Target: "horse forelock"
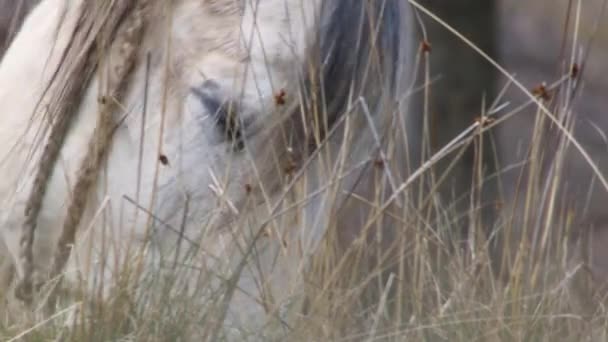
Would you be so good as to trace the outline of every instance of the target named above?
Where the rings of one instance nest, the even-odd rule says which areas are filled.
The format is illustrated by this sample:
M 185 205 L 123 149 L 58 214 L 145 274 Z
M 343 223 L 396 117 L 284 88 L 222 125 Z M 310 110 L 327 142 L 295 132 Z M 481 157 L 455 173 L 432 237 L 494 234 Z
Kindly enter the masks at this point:
M 23 278 L 17 292 L 20 297 L 28 301 L 31 293 L 33 266 L 33 245 L 36 223 L 46 193 L 46 189 L 70 126 L 71 119 L 79 112 L 80 102 L 89 83 L 100 62 L 97 58 L 99 53 L 109 46 L 111 52 L 117 49 L 115 59 L 119 62 L 112 66 L 108 79 L 107 99 L 100 99 L 100 107 L 114 105 L 109 103 L 111 97 L 119 101 L 127 82 L 141 42 L 141 34 L 147 1 L 141 0 L 137 2 L 125 1 L 106 2 L 102 3 L 89 1 L 81 3 L 80 16 L 71 37 L 47 88 L 41 97 L 48 97 L 48 106 L 44 115 L 48 116 L 51 123 L 50 131 L 35 172 L 33 184 L 25 206 L 25 218 L 21 242 L 20 260 L 23 268 Z M 112 122 L 111 112 L 101 112 L 94 136 L 90 138 L 89 150 L 79 172 L 70 202 L 67 216 L 60 239 L 56 258 L 53 262 L 54 273 L 59 273 L 69 253 L 69 245 L 74 242 L 75 232 L 83 213 L 90 186 L 94 181 L 102 158 L 110 142 Z M 123 21 L 127 23 L 125 27 L 121 27 Z

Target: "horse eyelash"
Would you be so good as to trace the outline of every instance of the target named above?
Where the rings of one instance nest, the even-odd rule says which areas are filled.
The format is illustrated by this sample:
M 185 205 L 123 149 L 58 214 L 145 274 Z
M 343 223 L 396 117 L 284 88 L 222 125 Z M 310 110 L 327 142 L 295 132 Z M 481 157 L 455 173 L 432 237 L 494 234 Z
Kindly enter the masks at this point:
M 222 132 L 227 141 L 233 143 L 233 148 L 236 153 L 244 149 L 244 144 L 241 124 L 237 108 L 235 103 L 231 101 L 220 102 L 217 98 L 206 93 L 196 88 L 190 89 L 197 98 L 210 112 L 215 124 Z

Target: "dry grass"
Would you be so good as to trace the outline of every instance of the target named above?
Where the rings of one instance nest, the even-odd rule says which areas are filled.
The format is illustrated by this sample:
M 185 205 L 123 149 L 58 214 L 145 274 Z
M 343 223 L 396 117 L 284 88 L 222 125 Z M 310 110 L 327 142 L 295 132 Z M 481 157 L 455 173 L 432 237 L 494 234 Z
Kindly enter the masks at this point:
M 388 216 L 397 223 L 390 246 L 371 238 L 365 243 L 360 238 L 347 248 L 338 247 L 335 227 L 328 227 L 330 232 L 308 270 L 289 292 L 287 299 L 276 310 L 275 319 L 259 331 L 250 332 L 237 326 L 234 331 L 222 328 L 227 303 L 238 290 L 233 280 L 241 271 L 243 255 L 255 264 L 257 254 L 247 246 L 225 257 L 233 264 L 217 268 L 221 281 L 212 281 L 206 270 L 200 270 L 194 287 L 180 280 L 179 272 L 194 272 L 175 266 L 170 273 L 146 274 L 137 292 L 130 281 L 133 270 L 126 267 L 119 287 L 108 302 L 100 302 L 79 293 L 57 303 L 57 309 L 50 317 L 42 306 L 31 313 L 14 303 L 1 310 L 0 339 L 8 341 L 42 341 L 55 340 L 94 341 L 149 341 L 222 340 L 239 333 L 238 341 L 247 336 L 260 340 L 305 341 L 597 341 L 606 340 L 607 318 L 600 301 L 589 296 L 587 274 L 572 256 L 578 246 L 568 240 L 568 232 L 576 229 L 570 214 L 561 206 L 560 187 L 564 180 L 560 171 L 567 151 L 573 147 L 583 154 L 593 169 L 595 164 L 571 134 L 571 104 L 577 80 L 567 73 L 546 87 L 557 96 L 546 102 L 524 87 L 496 62 L 489 59 L 511 81 L 504 87 L 515 87 L 528 96 L 528 102 L 521 104 L 506 103 L 500 96 L 484 107 L 482 116 L 489 119 L 477 122 L 438 152 L 430 155 L 428 146 L 423 146 L 424 163 L 408 176 L 393 168 L 394 174 L 402 176 L 395 192 L 403 207 L 387 209 L 386 199 L 379 197 L 369 200 L 370 214 L 364 224 L 372 228 Z M 498 174 L 485 174 L 483 161 L 476 157 L 472 166 L 473 186 L 468 193 L 456 194 L 451 201 L 437 191 L 439 184 L 449 177 L 449 171 L 432 168 L 442 158 L 461 154 L 465 148 L 474 148 L 478 156 L 482 149 L 494 149 L 493 142 L 486 132 L 530 107 L 537 107 L 537 112 L 526 166 L 522 172 L 519 187 L 524 202 L 505 206 L 492 228 L 484 227 L 480 212 L 482 206 L 503 204 L 507 199 L 497 198 L 494 204 L 481 203 L 479 195 L 484 184 L 514 166 L 503 166 Z M 413 87 L 417 96 L 427 97 L 433 88 L 427 53 L 419 52 L 416 68 L 420 71 Z M 298 183 L 307 181 L 301 178 L 275 207 L 295 211 L 308 199 L 298 197 Z M 557 154 L 546 156 L 543 150 L 549 125 L 558 130 Z M 280 224 L 280 217 L 274 212 L 260 219 Z M 471 204 L 466 212 L 456 211 L 458 200 Z M 422 15 L 431 15 L 415 2 L 411 1 Z M 270 303 L 275 295 L 270 289 L 264 300 Z M 601 171 L 596 168 L 598 180 L 604 179 Z M 467 39 L 454 32 L 454 39 Z M 394 167 L 388 161 L 383 167 Z M 328 180 L 339 175 L 329 174 Z

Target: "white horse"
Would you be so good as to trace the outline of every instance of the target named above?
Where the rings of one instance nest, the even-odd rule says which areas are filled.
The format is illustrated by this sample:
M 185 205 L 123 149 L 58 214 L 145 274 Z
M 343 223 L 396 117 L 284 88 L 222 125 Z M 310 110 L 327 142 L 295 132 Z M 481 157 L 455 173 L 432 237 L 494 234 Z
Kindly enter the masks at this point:
M 17 277 L 19 296 L 27 299 L 34 285 L 61 274 L 66 284 L 86 283 L 90 292 L 102 285 L 106 297 L 124 269 L 145 270 L 141 274 L 154 274 L 158 267 L 176 269 L 185 262 L 209 276 L 237 281 L 238 289 L 230 297 L 226 322 L 265 321 L 261 313 L 271 314 L 261 280 L 280 294 L 271 304 L 276 309 L 300 290 L 302 272 L 330 226 L 335 226 L 342 241 L 349 243 L 373 222 L 383 222 L 370 201 L 389 198 L 386 206 L 402 201 L 395 191 L 407 166 L 391 162 L 404 159 L 404 140 L 388 149 L 387 128 L 401 139 L 407 136 L 406 93 L 411 21 L 406 0 L 261 0 L 87 1 L 43 0 L 28 17 L 0 65 L 0 230 Z M 241 260 L 256 253 L 261 269 L 248 268 Z M 201 277 L 190 272 L 190 281 Z

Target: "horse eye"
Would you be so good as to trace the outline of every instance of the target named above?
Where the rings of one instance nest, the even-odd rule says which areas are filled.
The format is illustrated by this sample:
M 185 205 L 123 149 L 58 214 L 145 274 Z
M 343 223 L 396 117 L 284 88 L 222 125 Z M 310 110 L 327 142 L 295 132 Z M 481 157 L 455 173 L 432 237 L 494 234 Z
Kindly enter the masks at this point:
M 204 90 L 192 88 L 193 93 L 209 112 L 214 120 L 214 122 L 223 135 L 225 139 L 233 144 L 233 150 L 236 152 L 244 150 L 244 144 L 242 132 L 242 126 L 238 114 L 237 104 L 232 101 L 221 101 L 219 96 L 215 96 Z M 210 80 L 203 85 L 203 89 L 208 88 L 216 89 L 217 85 L 214 83 L 207 84 Z

